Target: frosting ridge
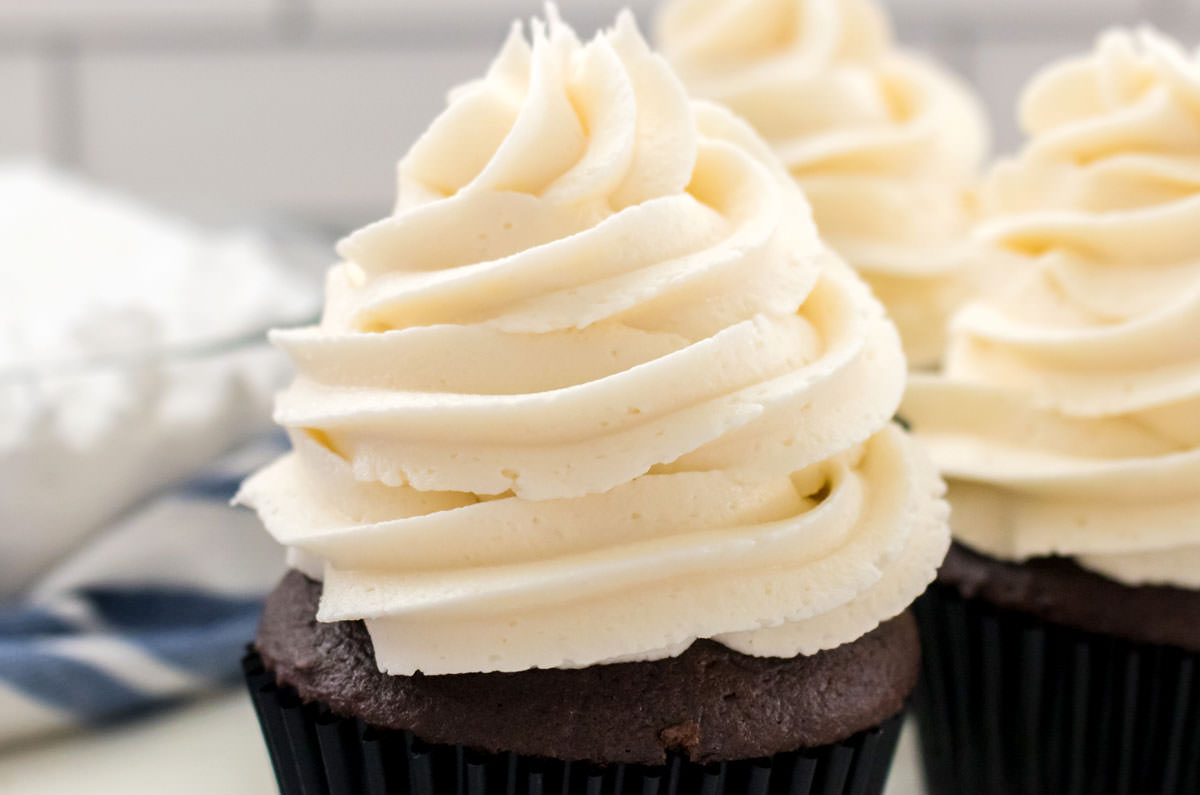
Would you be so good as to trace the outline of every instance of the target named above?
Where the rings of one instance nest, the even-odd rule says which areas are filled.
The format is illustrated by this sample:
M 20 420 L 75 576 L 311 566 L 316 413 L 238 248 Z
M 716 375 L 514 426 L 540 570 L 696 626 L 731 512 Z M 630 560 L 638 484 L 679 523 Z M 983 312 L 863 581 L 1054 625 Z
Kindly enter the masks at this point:
M 1200 238 L 1195 231 L 1200 213 L 1200 59 L 1149 30 L 1106 33 L 1089 56 L 1054 65 L 1032 82 L 1022 102 L 1022 118 L 1031 140 L 1019 156 L 996 166 L 981 196 L 987 219 L 979 229 L 977 251 L 981 269 L 993 283 L 987 297 L 965 307 L 953 321 L 946 367 L 948 381 L 915 379 L 903 410 L 950 479 L 956 534 L 981 551 L 1007 559 L 1049 554 L 1074 555 L 1081 564 L 1126 583 L 1200 587 Z
M 551 13 L 548 23 L 534 21 L 530 43 L 517 26 L 484 79 L 455 90 L 447 109 L 401 161 L 397 213 L 348 237 L 328 278 L 326 310 L 320 326 L 272 334 L 296 365 L 297 379 L 277 400 L 276 419 L 288 429 L 295 449 L 245 483 L 241 495 L 302 568 L 324 578 L 320 620 L 365 619 L 381 669 L 393 674 L 518 670 L 670 656 L 703 637 L 761 656 L 808 654 L 855 639 L 906 608 L 932 578 L 948 544 L 943 485 L 909 439 L 890 422 L 903 390 L 905 364 L 896 331 L 864 283 L 820 243 L 802 195 L 750 129 L 718 106 L 691 103 L 664 61 L 649 50 L 629 15 L 585 45 Z
M 899 326 L 910 362 L 915 368 L 936 364 L 943 350 L 945 320 L 969 290 L 962 255 L 973 210 L 973 188 L 988 142 L 982 110 L 964 85 L 928 60 L 894 47 L 884 11 L 867 0 L 673 0 L 663 11 L 659 25 L 663 49 L 693 93 L 725 104 L 752 124 L 763 135 L 807 193 L 821 234 L 871 285 Z

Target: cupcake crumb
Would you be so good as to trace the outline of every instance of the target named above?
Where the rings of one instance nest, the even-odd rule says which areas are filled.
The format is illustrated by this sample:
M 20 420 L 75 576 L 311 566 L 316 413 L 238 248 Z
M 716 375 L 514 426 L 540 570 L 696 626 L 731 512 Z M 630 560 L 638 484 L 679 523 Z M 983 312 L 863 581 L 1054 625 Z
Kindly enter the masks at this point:
M 661 730 L 659 734 L 659 738 L 665 749 L 689 752 L 698 747 L 700 742 L 700 727 L 695 721 L 687 720 Z

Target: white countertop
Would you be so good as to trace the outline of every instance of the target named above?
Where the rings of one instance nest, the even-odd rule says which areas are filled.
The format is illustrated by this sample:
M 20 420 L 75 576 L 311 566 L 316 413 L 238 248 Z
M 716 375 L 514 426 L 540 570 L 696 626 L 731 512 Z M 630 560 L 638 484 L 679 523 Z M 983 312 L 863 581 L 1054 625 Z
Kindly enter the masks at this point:
M 275 792 L 274 778 L 249 699 L 243 690 L 237 689 L 149 718 L 126 723 L 108 729 L 72 734 L 0 753 L 0 791 L 6 795 L 150 795 L 262 795 Z
M 267 756 L 249 700 L 239 688 L 157 716 L 98 731 L 72 734 L 0 753 L 0 791 L 6 795 L 64 795 L 84 792 L 90 795 L 214 795 L 268 795 L 276 791 Z M 903 738 L 886 795 L 920 795 L 914 734 L 910 725 Z

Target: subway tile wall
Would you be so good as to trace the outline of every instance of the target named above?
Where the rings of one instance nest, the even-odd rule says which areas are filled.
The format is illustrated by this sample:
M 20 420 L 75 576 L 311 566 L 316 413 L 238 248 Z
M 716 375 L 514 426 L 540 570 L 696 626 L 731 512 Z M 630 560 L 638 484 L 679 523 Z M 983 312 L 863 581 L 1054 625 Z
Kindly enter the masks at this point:
M 207 33 L 251 30 L 268 31 L 283 0 L 3 0 L 0 4 L 0 31 L 5 36 L 29 36 L 46 38 L 111 36 L 130 33 L 155 34 L 168 30 L 182 30 Z
M 40 156 L 50 155 L 48 148 L 52 135 L 50 127 L 51 110 L 49 106 L 54 94 L 50 63 L 36 52 L 18 50 L 0 55 L 0 114 L 0 153 L 25 152 Z
M 447 87 L 481 73 L 512 18 L 539 10 L 541 0 L 0 0 L 0 158 L 32 155 L 75 168 L 104 181 L 179 208 L 220 219 L 281 215 L 342 229 L 384 214 L 392 203 L 394 163 L 442 104 Z M 978 86 L 994 113 L 998 151 L 1011 150 L 1019 139 L 1012 117 L 1020 86 L 1037 68 L 1060 55 L 1086 48 L 1098 30 L 1110 24 L 1150 21 L 1192 45 L 1200 39 L 1200 0 L 887 0 L 902 41 L 929 50 Z M 649 28 L 656 0 L 559 0 L 564 15 L 584 31 L 609 21 L 619 7 L 630 5 Z
M 79 55 L 77 127 L 81 132 L 74 152 L 85 171 L 107 182 L 129 186 L 145 196 L 188 197 L 207 203 L 224 200 L 246 208 L 264 209 L 343 227 L 379 215 L 392 198 L 394 162 L 442 105 L 444 89 L 484 69 L 491 54 L 485 48 L 357 47 L 257 46 L 231 49 L 218 55 L 190 49 L 97 52 Z M 220 214 L 220 208 L 199 208 Z

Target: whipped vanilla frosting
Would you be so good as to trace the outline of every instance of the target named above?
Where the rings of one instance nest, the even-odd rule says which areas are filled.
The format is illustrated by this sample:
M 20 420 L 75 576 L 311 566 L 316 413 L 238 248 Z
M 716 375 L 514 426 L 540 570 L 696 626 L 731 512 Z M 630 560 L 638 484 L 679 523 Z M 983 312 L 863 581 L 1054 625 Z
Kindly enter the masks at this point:
M 905 609 L 932 578 L 949 542 L 942 483 L 891 420 L 904 386 L 905 364 L 896 331 L 864 284 L 820 243 L 802 195 L 750 129 L 717 106 L 692 104 L 665 61 L 651 52 L 628 14 L 585 45 L 554 14 L 532 24 L 531 44 L 517 25 L 484 79 L 454 90 L 448 107 L 400 162 L 397 211 L 343 240 L 320 326 L 273 334 L 299 373 L 277 402 L 276 419 L 289 429 L 295 450 L 246 482 L 241 495 L 304 571 L 325 581 L 318 617 L 322 621 L 365 619 L 380 669 L 393 674 L 504 671 L 661 658 L 679 653 L 700 637 L 761 657 L 808 654 L 853 640 Z
M 747 120 L 767 140 L 809 197 L 821 236 L 864 276 L 898 325 L 912 367 L 934 366 L 943 352 L 945 319 L 968 291 L 962 250 L 972 213 L 972 190 L 988 143 L 982 110 L 964 85 L 931 62 L 893 46 L 883 10 L 867 0 L 671 0 L 660 17 L 662 49 L 695 95 L 719 101 Z
M 992 556 L 1018 560 L 1051 553 L 1073 556 L 1084 566 L 1126 583 L 1200 587 L 1200 59 L 1150 31 L 1107 33 L 1089 56 L 1053 65 L 1033 81 L 1022 102 L 1021 117 L 1031 139 L 1021 156 L 997 166 L 985 185 L 983 201 L 988 220 L 979 231 L 976 258 L 992 283 L 986 298 L 963 309 L 953 323 L 945 379 L 916 379 L 903 409 L 949 479 L 956 538 Z

